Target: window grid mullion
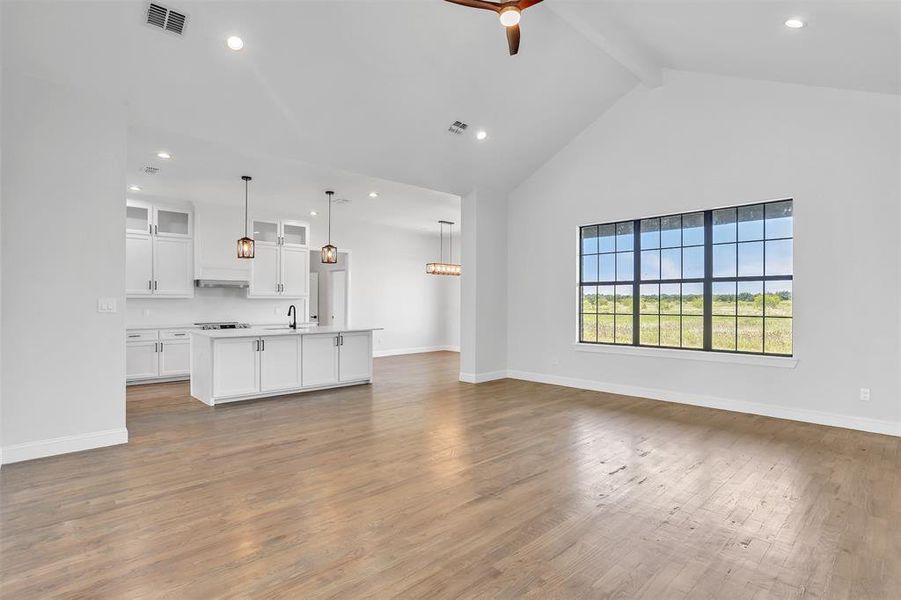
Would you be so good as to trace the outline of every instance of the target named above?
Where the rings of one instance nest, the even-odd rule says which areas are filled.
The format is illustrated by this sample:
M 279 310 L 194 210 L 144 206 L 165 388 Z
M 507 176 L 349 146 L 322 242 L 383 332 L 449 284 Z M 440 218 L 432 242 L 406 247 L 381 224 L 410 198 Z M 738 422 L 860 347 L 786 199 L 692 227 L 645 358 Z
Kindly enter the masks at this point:
M 633 259 L 633 288 L 632 292 L 633 300 L 632 312 L 633 324 L 633 328 L 632 345 L 636 346 L 640 345 L 640 282 L 641 266 L 640 262 L 641 250 L 641 220 L 635 220 L 633 223 L 633 246 L 634 250 Z
M 712 285 L 713 267 L 712 263 L 713 251 L 712 235 L 713 225 L 713 210 L 704 211 L 704 272 L 705 274 L 703 286 L 703 339 L 702 346 L 704 350 L 708 351 L 712 349 Z

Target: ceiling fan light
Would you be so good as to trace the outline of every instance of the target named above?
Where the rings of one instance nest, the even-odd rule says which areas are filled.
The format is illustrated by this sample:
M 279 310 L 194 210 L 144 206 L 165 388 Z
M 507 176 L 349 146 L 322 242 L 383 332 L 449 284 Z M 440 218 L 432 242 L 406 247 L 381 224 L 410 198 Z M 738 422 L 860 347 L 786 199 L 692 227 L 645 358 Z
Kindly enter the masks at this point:
M 510 27 L 518 25 L 520 21 L 521 15 L 519 8 L 512 5 L 501 10 L 499 14 L 499 18 L 502 25 L 506 27 Z

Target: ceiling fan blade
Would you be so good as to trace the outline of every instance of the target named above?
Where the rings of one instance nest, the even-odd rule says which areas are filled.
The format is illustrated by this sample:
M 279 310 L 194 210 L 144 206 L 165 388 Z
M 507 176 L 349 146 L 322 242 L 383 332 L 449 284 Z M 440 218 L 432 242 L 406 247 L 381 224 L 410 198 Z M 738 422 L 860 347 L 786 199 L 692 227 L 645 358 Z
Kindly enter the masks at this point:
M 502 4 L 483 0 L 445 0 L 445 1 L 464 6 L 473 8 L 489 10 L 497 12 L 502 8 Z
M 518 53 L 520 42 L 520 26 L 518 25 L 506 27 L 506 32 L 509 48 L 510 55 L 512 56 Z
M 517 7 L 522 11 L 534 5 L 543 1 L 544 0 L 520 0 L 517 3 Z

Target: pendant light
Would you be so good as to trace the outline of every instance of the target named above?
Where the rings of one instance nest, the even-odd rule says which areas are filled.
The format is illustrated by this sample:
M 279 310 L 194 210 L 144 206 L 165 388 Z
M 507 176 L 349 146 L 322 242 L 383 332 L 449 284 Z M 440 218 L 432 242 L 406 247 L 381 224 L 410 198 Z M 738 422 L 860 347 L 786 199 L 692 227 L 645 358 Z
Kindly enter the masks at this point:
M 240 259 L 254 259 L 254 240 L 247 235 L 248 211 L 248 185 L 252 178 L 246 175 L 241 177 L 245 184 L 245 202 L 244 225 L 244 236 L 237 241 L 237 257 Z
M 337 263 L 337 257 L 338 251 L 337 247 L 331 244 L 330 229 L 330 215 L 332 202 L 333 191 L 326 191 L 328 199 L 328 216 L 327 220 L 328 226 L 328 245 L 321 247 L 321 263 L 329 264 L 333 264 Z
M 433 275 L 461 276 L 461 264 L 450 262 L 445 263 L 443 256 L 443 246 L 444 226 L 450 226 L 450 247 L 449 260 L 453 261 L 453 248 L 452 244 L 453 236 L 453 222 L 442 220 L 439 221 L 440 232 L 440 262 L 435 262 L 427 263 L 426 268 L 426 273 Z

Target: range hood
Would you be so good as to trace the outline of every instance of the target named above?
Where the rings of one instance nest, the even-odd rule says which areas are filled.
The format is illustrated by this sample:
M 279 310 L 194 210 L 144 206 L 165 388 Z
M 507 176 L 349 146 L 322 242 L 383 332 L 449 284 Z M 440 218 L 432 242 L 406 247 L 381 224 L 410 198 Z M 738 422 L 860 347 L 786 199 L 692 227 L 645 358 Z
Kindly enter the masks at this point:
M 249 274 L 247 270 L 241 269 L 207 267 L 199 269 L 198 276 L 195 280 L 195 287 L 200 288 L 249 288 Z
M 248 288 L 250 283 L 246 280 L 209 279 L 195 279 L 195 287 L 200 288 Z

